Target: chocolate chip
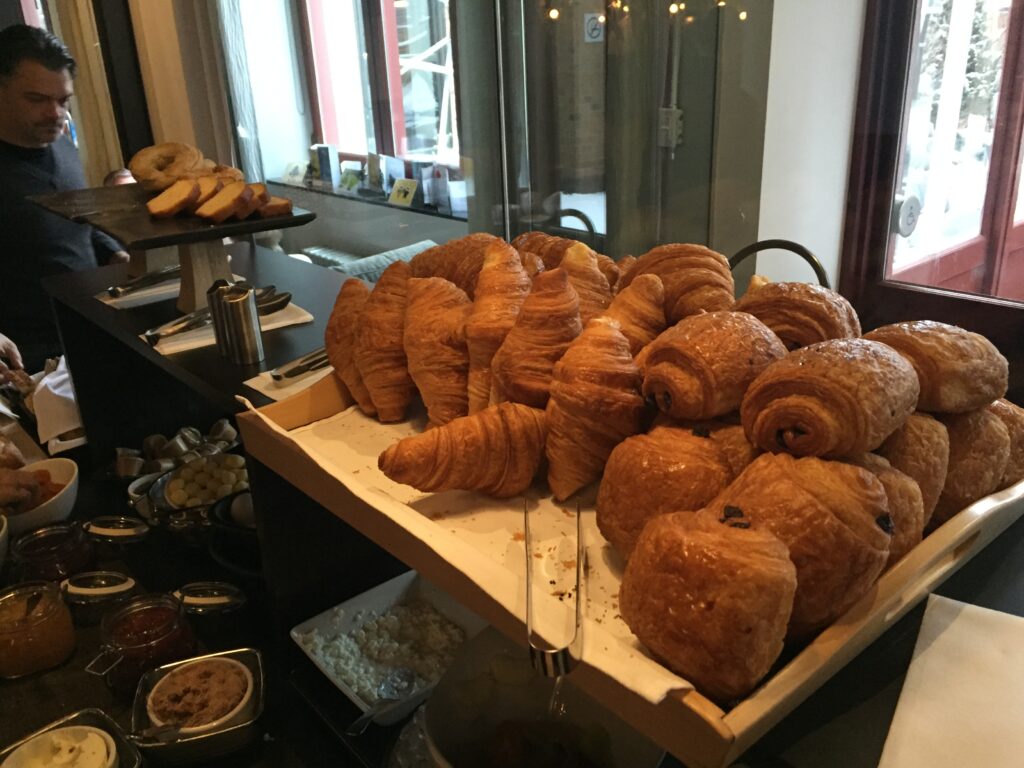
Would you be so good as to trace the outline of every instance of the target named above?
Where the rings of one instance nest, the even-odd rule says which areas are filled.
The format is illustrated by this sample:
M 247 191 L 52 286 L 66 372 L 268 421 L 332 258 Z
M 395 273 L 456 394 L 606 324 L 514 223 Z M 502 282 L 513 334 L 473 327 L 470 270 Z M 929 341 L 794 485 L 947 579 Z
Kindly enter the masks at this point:
M 655 396 L 652 394 L 648 394 L 645 398 L 645 402 L 647 406 L 653 408 L 657 409 L 657 402 Z
M 730 505 L 725 505 L 723 512 L 725 518 L 732 518 L 743 517 L 743 511 L 738 507 Z
M 784 449 L 788 448 L 786 441 L 786 430 L 782 429 L 778 429 L 776 433 L 776 441 L 779 446 Z
M 692 433 L 694 436 L 702 438 L 708 438 L 711 436 L 711 432 L 709 428 L 705 426 L 700 426 L 693 428 Z
M 893 521 L 890 515 L 887 514 L 877 517 L 875 521 L 879 528 L 889 535 L 893 535 L 895 531 Z
M 731 521 L 726 524 L 730 527 L 734 528 L 749 529 L 750 527 L 750 521 Z

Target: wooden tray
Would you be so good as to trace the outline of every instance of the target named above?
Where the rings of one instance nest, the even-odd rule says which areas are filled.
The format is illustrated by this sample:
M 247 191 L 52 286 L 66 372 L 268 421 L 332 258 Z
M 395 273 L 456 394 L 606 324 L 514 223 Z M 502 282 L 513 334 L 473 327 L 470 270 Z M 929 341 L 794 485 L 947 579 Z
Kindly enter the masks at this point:
M 1024 482 L 974 503 L 935 532 L 878 581 L 873 590 L 734 708 L 727 712 L 694 690 L 673 692 L 654 704 L 641 694 L 650 662 L 638 664 L 632 679 L 608 674 L 585 659 L 571 674 L 574 682 L 688 765 L 713 768 L 729 765 L 840 669 L 1024 513 Z M 238 423 L 248 452 L 316 501 L 431 580 L 516 641 L 525 643 L 525 619 L 522 609 L 523 581 L 482 553 L 470 549 L 454 563 L 439 554 L 456 534 L 453 520 L 438 525 L 429 516 L 405 507 L 380 490 L 386 478 L 361 469 L 342 483 L 288 433 L 302 427 L 318 428 L 352 403 L 349 393 L 331 376 L 289 399 L 238 415 Z M 368 420 L 366 430 L 376 428 Z
M 155 195 L 135 184 L 67 191 L 30 197 L 32 201 L 70 220 L 89 224 L 119 240 L 129 251 L 146 250 L 173 245 L 190 244 L 270 230 L 299 226 L 315 220 L 316 213 L 297 208 L 287 215 L 268 218 L 252 217 L 246 220 L 212 224 L 194 216 L 178 216 L 166 219 L 152 219 L 144 204 Z

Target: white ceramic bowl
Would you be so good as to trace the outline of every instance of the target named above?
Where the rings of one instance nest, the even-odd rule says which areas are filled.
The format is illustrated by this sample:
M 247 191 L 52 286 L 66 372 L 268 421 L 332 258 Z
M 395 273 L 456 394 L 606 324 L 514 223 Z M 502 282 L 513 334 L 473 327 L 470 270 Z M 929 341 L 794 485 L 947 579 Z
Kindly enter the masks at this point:
M 146 711 L 152 725 L 161 726 L 168 724 L 155 714 L 152 703 L 155 694 L 165 685 L 169 685 L 175 676 L 181 674 L 198 664 L 219 664 L 231 666 L 243 674 L 246 686 L 243 696 L 234 708 L 219 718 L 203 725 L 181 728 L 179 732 L 182 737 L 187 737 L 210 733 L 230 727 L 244 721 L 250 713 L 252 703 L 253 685 L 252 673 L 246 665 L 234 659 L 220 657 L 208 659 L 201 659 L 194 662 L 179 665 L 169 672 L 154 685 L 146 700 Z
M 2 572 L 8 550 L 10 534 L 10 528 L 5 516 L 0 515 L 0 572 Z
M 119 762 L 115 743 L 111 735 L 102 729 L 90 726 L 69 726 L 47 731 L 27 742 L 6 758 L 0 768 L 25 768 L 38 765 L 49 765 L 53 755 L 53 739 L 58 734 L 68 737 L 71 741 L 82 742 L 90 733 L 101 739 L 106 749 L 106 761 L 103 768 L 117 768 Z
M 29 511 L 9 516 L 10 536 L 15 537 L 36 528 L 64 521 L 69 517 L 73 509 L 77 496 L 79 474 L 77 464 L 72 460 L 65 458 L 50 458 L 26 465 L 21 471 L 47 470 L 53 482 L 64 485 L 61 491 L 52 498 Z

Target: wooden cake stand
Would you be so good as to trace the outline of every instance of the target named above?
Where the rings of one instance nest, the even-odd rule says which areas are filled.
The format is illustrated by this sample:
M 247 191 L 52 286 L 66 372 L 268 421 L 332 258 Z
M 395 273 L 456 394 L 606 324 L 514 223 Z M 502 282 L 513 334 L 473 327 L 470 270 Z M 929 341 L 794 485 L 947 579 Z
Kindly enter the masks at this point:
M 181 312 L 187 313 L 206 306 L 206 291 L 216 279 L 232 280 L 228 256 L 222 241 L 226 238 L 303 225 L 314 220 L 316 214 L 302 209 L 294 209 L 290 214 L 268 218 L 257 218 L 213 224 L 193 216 L 182 216 L 165 219 L 152 219 L 144 205 L 153 195 L 138 185 L 123 185 L 62 192 L 28 198 L 50 211 L 76 222 L 86 223 L 110 235 L 122 243 L 130 255 L 129 276 L 137 276 L 180 262 L 181 268 L 181 284 L 177 306 Z

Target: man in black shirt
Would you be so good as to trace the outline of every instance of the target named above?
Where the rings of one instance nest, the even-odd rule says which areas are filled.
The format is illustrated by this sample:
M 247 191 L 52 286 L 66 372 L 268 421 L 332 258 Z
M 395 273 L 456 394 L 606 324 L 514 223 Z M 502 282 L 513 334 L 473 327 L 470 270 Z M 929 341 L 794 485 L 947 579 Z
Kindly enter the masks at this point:
M 68 102 L 72 94 L 76 64 L 64 45 L 50 33 L 34 27 L 16 25 L 0 30 L 0 331 L 18 343 L 27 371 L 40 370 L 46 358 L 62 353 L 49 298 L 40 284 L 44 276 L 93 268 L 102 263 L 129 258 L 116 241 L 84 224 L 76 224 L 25 199 L 30 196 L 86 187 L 76 148 L 64 133 Z

